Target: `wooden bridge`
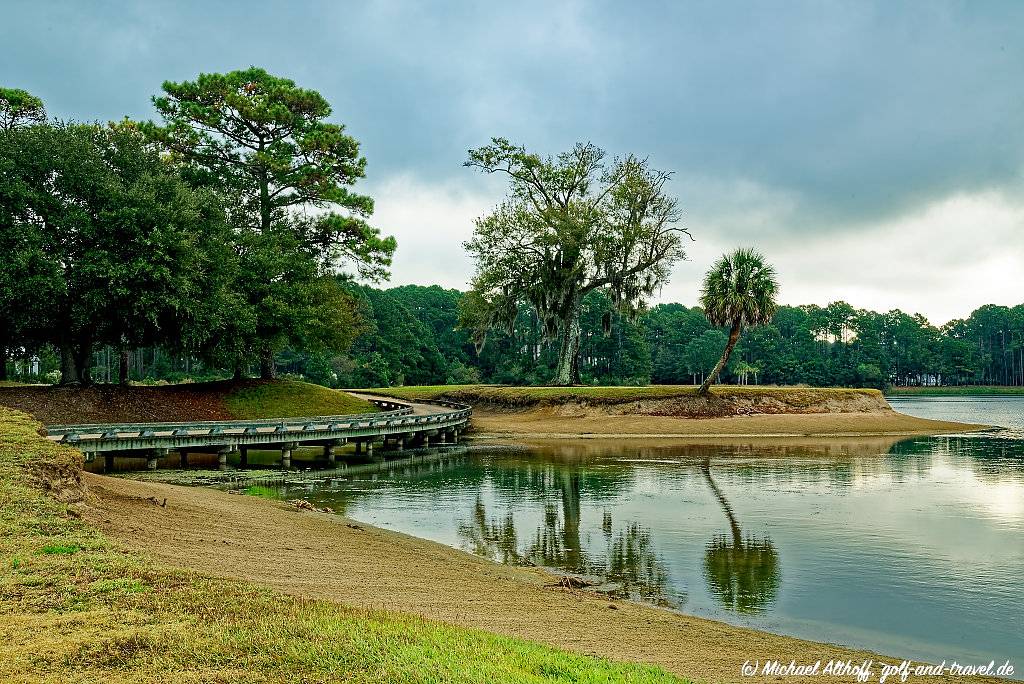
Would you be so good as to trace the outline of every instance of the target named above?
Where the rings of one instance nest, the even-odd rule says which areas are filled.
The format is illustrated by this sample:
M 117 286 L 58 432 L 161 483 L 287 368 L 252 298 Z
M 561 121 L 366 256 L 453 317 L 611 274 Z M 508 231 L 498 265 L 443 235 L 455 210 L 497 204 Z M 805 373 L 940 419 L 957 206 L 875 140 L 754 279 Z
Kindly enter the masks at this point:
M 189 453 L 217 453 L 220 469 L 226 469 L 230 455 L 237 454 L 241 466 L 248 466 L 248 449 L 280 450 L 280 467 L 292 467 L 292 452 L 299 447 L 322 447 L 324 456 L 330 464 L 335 462 L 335 448 L 354 442 L 357 455 L 364 449 L 372 456 L 375 443 L 397 450 L 413 445 L 457 443 L 460 433 L 468 426 L 472 411 L 468 405 L 442 401 L 402 403 L 387 398 L 366 396 L 378 408 L 379 412 L 336 416 L 323 416 L 267 420 L 209 421 L 200 422 L 56 425 L 48 428 L 48 439 L 79 448 L 88 463 L 103 455 L 105 472 L 112 470 L 114 457 L 145 459 L 148 469 L 156 469 L 161 459 L 173 452 L 180 453 L 182 467 L 187 467 Z

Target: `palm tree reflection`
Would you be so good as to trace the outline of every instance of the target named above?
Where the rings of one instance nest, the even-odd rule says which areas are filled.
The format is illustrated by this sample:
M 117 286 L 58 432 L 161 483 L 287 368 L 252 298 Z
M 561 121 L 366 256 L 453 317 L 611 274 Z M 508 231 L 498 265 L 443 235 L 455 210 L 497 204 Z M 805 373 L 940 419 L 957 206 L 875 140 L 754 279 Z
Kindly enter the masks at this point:
M 769 538 L 760 539 L 750 535 L 744 538 L 731 506 L 710 475 L 710 457 L 701 464 L 701 471 L 723 509 L 729 522 L 731 535 L 719 535 L 712 539 L 706 547 L 704 561 L 705 574 L 710 590 L 727 609 L 743 613 L 758 613 L 775 600 L 780 582 L 780 566 L 778 554 Z

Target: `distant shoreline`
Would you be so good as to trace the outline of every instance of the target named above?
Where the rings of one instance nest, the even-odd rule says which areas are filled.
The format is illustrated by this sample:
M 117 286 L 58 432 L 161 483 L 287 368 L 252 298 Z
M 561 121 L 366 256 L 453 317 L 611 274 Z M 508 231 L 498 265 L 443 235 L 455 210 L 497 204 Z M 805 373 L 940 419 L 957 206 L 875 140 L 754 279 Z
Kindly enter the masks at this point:
M 879 390 L 857 390 L 834 388 L 716 387 L 709 398 L 698 397 L 693 387 L 654 386 L 646 387 L 538 387 L 438 386 L 381 388 L 372 392 L 414 402 L 418 399 L 444 399 L 468 403 L 474 407 L 472 438 L 480 439 L 713 438 L 752 438 L 909 436 L 981 430 L 992 426 L 911 417 L 893 410 Z
M 1024 396 L 1024 386 L 1011 386 L 985 385 L 971 386 L 966 386 L 905 387 L 893 388 L 885 392 L 885 396 L 893 398 L 923 396 Z

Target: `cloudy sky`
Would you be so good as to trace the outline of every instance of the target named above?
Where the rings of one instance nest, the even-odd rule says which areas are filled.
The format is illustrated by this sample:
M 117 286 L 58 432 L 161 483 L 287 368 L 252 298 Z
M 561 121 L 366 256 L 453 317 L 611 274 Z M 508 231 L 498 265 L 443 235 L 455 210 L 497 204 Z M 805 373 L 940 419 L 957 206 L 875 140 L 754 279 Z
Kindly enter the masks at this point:
M 461 167 L 467 150 L 500 135 L 550 154 L 589 139 L 614 154 L 634 153 L 675 174 L 671 189 L 680 199 L 694 242 L 660 299 L 694 304 L 701 276 L 716 255 L 738 245 L 754 245 L 768 255 L 781 273 L 784 303 L 820 303 L 843 298 L 858 307 L 921 312 L 940 325 L 984 303 L 1024 303 L 1024 2 L 696 2 L 209 2 L 63 2 L 5 0 L 0 32 L 0 84 L 25 88 L 43 98 L 53 116 L 79 119 L 152 118 L 150 99 L 162 82 L 257 65 L 323 93 L 368 157 L 368 177 L 362 188 L 377 199 L 376 224 L 400 241 L 391 283 L 433 283 L 464 288 L 473 268 L 459 245 L 471 234 L 473 219 L 500 201 L 502 183 Z

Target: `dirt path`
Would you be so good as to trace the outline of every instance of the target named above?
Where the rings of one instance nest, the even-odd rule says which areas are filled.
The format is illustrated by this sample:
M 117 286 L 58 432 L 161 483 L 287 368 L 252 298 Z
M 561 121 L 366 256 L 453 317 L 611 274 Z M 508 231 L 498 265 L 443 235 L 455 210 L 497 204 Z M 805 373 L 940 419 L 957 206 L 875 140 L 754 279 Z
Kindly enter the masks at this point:
M 550 587 L 554 577 L 539 570 L 498 565 L 439 544 L 356 523 L 339 516 L 297 510 L 281 503 L 200 488 L 138 482 L 85 474 L 94 502 L 86 517 L 109 534 L 165 563 L 223 577 L 253 580 L 295 595 L 337 601 L 353 606 L 400 611 L 617 659 L 656 663 L 672 671 L 698 680 L 730 682 L 752 681 L 739 675 L 743 661 L 773 659 L 803 663 L 836 659 L 859 661 L 875 657 L 877 682 L 878 657 L 862 652 L 744 629 L 587 593 Z M 853 678 L 813 677 L 814 681 L 853 681 Z M 148 497 L 167 502 L 165 507 L 154 504 Z
M 381 400 L 394 402 L 399 401 L 413 408 L 413 415 L 431 415 L 453 411 L 453 409 L 439 405 L 420 403 L 404 399 L 396 399 L 393 397 L 356 392 L 345 392 L 354 397 L 368 401 L 373 400 Z

